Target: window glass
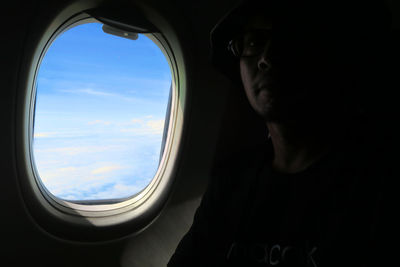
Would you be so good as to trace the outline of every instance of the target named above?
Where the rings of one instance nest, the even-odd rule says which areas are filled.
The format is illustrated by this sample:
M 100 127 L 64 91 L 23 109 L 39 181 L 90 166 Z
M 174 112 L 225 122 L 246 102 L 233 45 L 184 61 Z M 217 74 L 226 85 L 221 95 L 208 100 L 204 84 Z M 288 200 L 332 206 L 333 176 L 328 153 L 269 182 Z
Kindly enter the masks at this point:
M 165 56 L 154 42 L 141 33 L 136 41 L 104 33 L 101 23 L 86 23 L 72 28 L 58 36 L 51 45 L 44 56 L 37 75 L 37 82 L 33 142 L 33 154 L 38 177 L 49 192 L 58 198 L 71 201 L 105 200 L 122 199 L 135 195 L 146 187 L 156 174 L 161 156 L 164 126 L 168 117 L 167 108 L 171 86 L 171 71 Z

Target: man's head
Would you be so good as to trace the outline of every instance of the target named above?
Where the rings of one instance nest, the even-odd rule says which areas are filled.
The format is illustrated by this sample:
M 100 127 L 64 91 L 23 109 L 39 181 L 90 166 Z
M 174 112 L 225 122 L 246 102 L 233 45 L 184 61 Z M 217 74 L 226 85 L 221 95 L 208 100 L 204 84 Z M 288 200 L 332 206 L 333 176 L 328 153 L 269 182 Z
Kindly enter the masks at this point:
M 244 26 L 243 34 L 230 41 L 230 48 L 232 52 L 239 60 L 239 68 L 240 76 L 245 92 L 250 104 L 257 113 L 267 119 L 271 119 L 277 116 L 277 103 L 280 99 L 279 95 L 280 91 L 277 87 L 276 81 L 273 74 L 272 51 L 272 21 L 261 14 L 255 14 Z
M 301 117 L 327 113 L 331 115 L 342 114 L 356 94 L 356 84 L 359 77 L 358 68 L 375 51 L 367 51 L 375 39 L 380 40 L 378 35 L 386 22 L 382 21 L 380 17 L 371 17 L 371 9 L 362 9 L 366 6 L 338 5 L 339 1 L 316 5 L 302 1 L 297 1 L 283 8 L 268 1 L 247 1 L 227 15 L 214 29 L 211 36 L 214 65 L 234 81 L 241 81 L 251 106 L 267 121 L 297 120 Z

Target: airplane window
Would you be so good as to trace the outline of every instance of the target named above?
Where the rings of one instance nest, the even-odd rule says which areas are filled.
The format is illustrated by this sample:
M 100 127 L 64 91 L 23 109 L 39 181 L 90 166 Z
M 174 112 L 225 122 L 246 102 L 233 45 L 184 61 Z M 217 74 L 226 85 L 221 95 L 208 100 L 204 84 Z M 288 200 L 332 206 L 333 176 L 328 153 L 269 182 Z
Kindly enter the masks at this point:
M 165 56 L 155 42 L 146 34 L 118 36 L 109 32 L 101 23 L 84 23 L 66 30 L 55 39 L 43 57 L 36 77 L 36 96 L 33 131 L 33 157 L 38 178 L 49 193 L 59 199 L 92 205 L 91 201 L 119 202 L 140 192 L 150 183 L 157 172 L 162 155 L 169 115 L 168 108 L 172 85 L 171 70 Z

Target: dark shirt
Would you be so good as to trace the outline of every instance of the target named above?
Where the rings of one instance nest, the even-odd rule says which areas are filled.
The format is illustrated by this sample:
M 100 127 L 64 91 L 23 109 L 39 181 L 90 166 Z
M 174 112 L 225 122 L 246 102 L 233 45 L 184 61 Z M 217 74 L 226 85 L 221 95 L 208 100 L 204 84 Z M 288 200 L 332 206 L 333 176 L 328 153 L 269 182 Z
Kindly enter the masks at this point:
M 353 134 L 341 140 L 329 154 L 305 171 L 294 174 L 284 174 L 275 172 L 270 165 L 272 154 L 271 144 L 244 151 L 235 156 L 215 173 L 196 213 L 192 227 L 180 243 L 169 263 L 168 267 L 205 266 L 306 266 L 310 267 L 333 266 L 382 266 L 384 254 L 381 234 L 378 228 L 382 228 L 382 186 L 389 175 L 384 166 L 379 148 L 371 146 L 368 138 Z

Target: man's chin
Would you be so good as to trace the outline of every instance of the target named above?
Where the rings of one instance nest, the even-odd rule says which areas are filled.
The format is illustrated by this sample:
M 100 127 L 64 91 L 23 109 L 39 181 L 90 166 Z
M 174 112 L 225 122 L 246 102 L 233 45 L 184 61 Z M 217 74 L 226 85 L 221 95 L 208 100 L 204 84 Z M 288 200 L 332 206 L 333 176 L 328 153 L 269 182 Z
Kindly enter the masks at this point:
M 262 117 L 264 121 L 269 122 L 282 122 L 283 118 L 282 114 L 276 110 L 272 108 L 265 108 L 264 106 L 264 108 L 256 110 L 257 113 Z
M 272 114 L 265 114 L 261 116 L 263 117 L 263 118 L 266 123 L 283 123 L 288 120 L 281 116 L 278 116 L 274 114 L 270 115 Z
M 299 112 L 294 112 L 288 109 L 279 109 L 275 107 L 269 106 L 270 107 L 265 107 L 262 109 L 257 110 L 257 112 L 263 119 L 266 122 L 283 123 L 301 119 L 301 116 Z

